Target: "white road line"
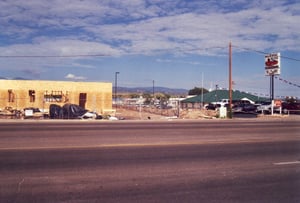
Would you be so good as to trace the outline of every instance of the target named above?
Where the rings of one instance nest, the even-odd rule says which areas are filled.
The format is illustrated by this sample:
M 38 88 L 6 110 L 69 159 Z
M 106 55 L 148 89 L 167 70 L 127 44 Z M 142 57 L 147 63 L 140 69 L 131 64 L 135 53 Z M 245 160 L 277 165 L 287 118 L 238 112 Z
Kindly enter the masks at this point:
M 21 185 L 24 183 L 25 179 L 23 178 L 19 183 L 18 185 L 18 189 L 17 193 L 19 193 L 21 189 Z
M 275 165 L 287 165 L 300 164 L 300 161 L 290 161 L 288 162 L 284 162 L 272 163 Z

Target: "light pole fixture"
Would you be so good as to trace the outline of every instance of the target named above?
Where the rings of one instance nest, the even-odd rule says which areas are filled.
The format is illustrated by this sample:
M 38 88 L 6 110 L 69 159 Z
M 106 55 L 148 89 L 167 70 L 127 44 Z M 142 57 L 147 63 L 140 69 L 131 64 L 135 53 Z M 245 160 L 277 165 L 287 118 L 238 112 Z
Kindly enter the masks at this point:
M 152 101 L 152 105 L 155 105 L 155 89 L 153 88 L 155 88 L 154 84 L 155 86 L 155 82 L 153 79 L 152 84 L 153 84 L 152 89 L 152 98 L 153 96 Z
M 216 84 L 215 87 L 215 101 L 218 102 L 218 93 L 217 95 L 218 91 L 217 93 L 218 89 L 218 84 Z
M 115 105 L 117 109 L 117 78 L 118 80 L 117 75 L 121 72 L 115 72 L 115 85 L 114 90 L 115 88 L 114 95 Z

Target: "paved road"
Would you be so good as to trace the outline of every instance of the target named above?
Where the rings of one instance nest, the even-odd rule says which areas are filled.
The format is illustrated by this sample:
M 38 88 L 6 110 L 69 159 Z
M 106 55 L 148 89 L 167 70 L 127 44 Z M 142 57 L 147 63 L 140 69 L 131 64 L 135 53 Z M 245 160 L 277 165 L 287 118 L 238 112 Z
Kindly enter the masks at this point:
M 0 123 L 0 196 L 1 202 L 300 202 L 300 129 L 298 121 L 291 121 L 277 120 L 272 122 L 266 121 L 222 121 L 192 122 L 52 122 L 32 122 Z

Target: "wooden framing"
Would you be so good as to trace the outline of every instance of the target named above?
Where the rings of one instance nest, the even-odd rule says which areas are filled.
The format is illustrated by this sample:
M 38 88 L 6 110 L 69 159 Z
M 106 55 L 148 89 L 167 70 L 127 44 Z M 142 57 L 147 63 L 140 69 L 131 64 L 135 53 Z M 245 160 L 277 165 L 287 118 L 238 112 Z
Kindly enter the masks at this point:
M 31 107 L 43 109 L 46 113 L 49 109 L 50 104 L 56 104 L 62 106 L 66 103 L 70 103 L 79 105 L 91 111 L 94 111 L 98 113 L 102 113 L 104 109 L 112 109 L 112 83 L 96 82 L 79 82 L 57 81 L 26 80 L 0 80 L 0 109 L 11 108 L 17 110 L 22 110 L 25 108 Z

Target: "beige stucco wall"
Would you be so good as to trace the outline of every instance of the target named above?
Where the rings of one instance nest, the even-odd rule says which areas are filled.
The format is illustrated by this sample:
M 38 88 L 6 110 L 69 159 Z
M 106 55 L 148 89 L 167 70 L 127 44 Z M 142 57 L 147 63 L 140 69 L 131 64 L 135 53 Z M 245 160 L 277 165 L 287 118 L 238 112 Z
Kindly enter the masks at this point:
M 0 108 L 3 109 L 6 107 L 11 107 L 14 109 L 21 110 L 27 107 L 34 107 L 42 109 L 49 109 L 50 104 L 54 103 L 62 106 L 66 103 L 79 104 L 79 93 L 86 93 L 87 98 L 86 99 L 85 107 L 86 109 L 100 113 L 105 109 L 112 109 L 112 83 L 96 82 L 77 82 L 55 81 L 24 80 L 0 80 Z M 63 93 L 64 97 L 63 101 L 59 102 L 53 102 L 45 101 L 44 98 L 45 93 L 51 94 L 52 91 L 60 91 Z M 35 90 L 35 102 L 30 102 L 29 90 Z M 12 90 L 14 97 L 14 101 L 9 103 L 9 95 L 8 90 Z

